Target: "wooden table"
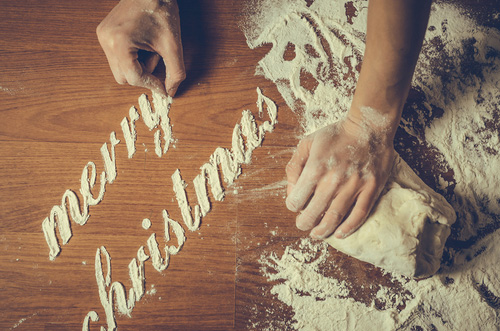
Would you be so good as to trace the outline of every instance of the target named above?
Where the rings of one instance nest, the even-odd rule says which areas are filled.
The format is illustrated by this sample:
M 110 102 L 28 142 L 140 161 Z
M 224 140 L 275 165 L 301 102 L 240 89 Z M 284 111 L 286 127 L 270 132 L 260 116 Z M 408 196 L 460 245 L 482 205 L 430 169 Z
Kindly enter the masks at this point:
M 178 167 L 184 179 L 190 184 L 217 146 L 230 148 L 233 128 L 240 120 L 243 109 L 249 109 L 256 115 L 257 85 L 279 105 L 279 124 L 275 132 L 266 137 L 263 146 L 255 151 L 252 164 L 243 166 L 243 173 L 227 194 L 225 201 L 212 203 L 212 210 L 203 221 L 200 231 L 186 233 L 187 240 L 181 252 L 171 258 L 170 267 L 160 274 L 146 261 L 146 289 L 157 291 L 137 302 L 131 318 L 117 316 L 118 329 L 220 330 L 246 328 L 252 307 L 265 307 L 272 299 L 264 296 L 260 289 L 267 281 L 259 274 L 257 258 L 262 247 L 279 244 L 303 236 L 294 226 L 294 217 L 284 206 L 284 187 L 269 193 L 259 191 L 263 186 L 285 179 L 284 167 L 297 141 L 298 127 L 295 116 L 285 106 L 272 82 L 254 75 L 256 63 L 265 54 L 266 48 L 250 51 L 238 26 L 242 4 L 238 1 L 192 1 L 181 5 L 183 36 L 188 77 L 181 87 L 170 112 L 175 144 L 161 159 L 154 152 L 153 135 L 140 119 L 137 123 L 137 153 L 129 160 L 119 124 L 141 94 L 149 91 L 116 84 L 95 35 L 95 28 L 117 1 L 89 1 L 73 2 L 50 0 L 46 1 L 1 1 L 0 6 L 0 91 L 1 109 L 0 140 L 1 170 L 0 243 L 3 257 L 0 261 L 0 329 L 80 329 L 87 311 L 94 310 L 100 315 L 100 323 L 91 323 L 92 329 L 105 324 L 106 318 L 100 302 L 94 272 L 94 261 L 97 248 L 105 246 L 112 258 L 112 280 L 121 282 L 129 289 L 128 264 L 153 231 L 161 238 L 163 229 L 162 209 L 167 209 L 172 219 L 181 222 L 182 218 L 172 188 L 171 176 Z M 108 184 L 103 202 L 90 208 L 90 218 L 83 227 L 71 222 L 73 236 L 54 261 L 49 261 L 49 250 L 42 231 L 42 222 L 53 206 L 59 204 L 66 188 L 79 192 L 82 169 L 90 161 L 95 162 L 99 174 L 104 169 L 100 149 L 113 130 L 122 141 L 116 148 L 117 178 L 113 184 Z M 146 231 L 141 226 L 143 218 L 151 218 L 152 228 Z M 187 189 L 189 200 L 196 200 L 191 184 Z M 279 226 L 275 237 L 270 231 Z
M 168 210 L 171 218 L 182 223 L 170 177 L 178 168 L 189 185 L 186 191 L 191 202 L 196 200 L 192 181 L 218 145 L 230 149 L 234 125 L 240 121 L 243 110 L 248 109 L 256 116 L 257 87 L 278 104 L 278 124 L 254 153 L 251 165 L 242 165 L 242 174 L 228 190 L 224 202 L 212 202 L 212 210 L 203 220 L 199 231 L 186 233 L 187 241 L 179 254 L 171 257 L 170 266 L 161 274 L 147 260 L 145 264 L 147 294 L 136 304 L 131 318 L 117 314 L 117 325 L 124 330 L 243 330 L 258 324 L 263 327 L 273 319 L 287 320 L 292 311 L 269 293 L 270 286 L 260 272 L 258 259 L 263 252 L 282 252 L 284 247 L 306 236 L 295 228 L 295 216 L 285 208 L 284 169 L 301 134 L 296 116 L 289 110 L 272 82 L 254 74 L 256 64 L 270 48 L 249 49 L 238 24 L 241 18 L 242 1 L 180 1 L 187 75 L 169 112 L 176 146 L 160 159 L 154 152 L 153 135 L 140 119 L 137 123 L 137 151 L 133 159 L 128 159 L 120 123 L 141 94 L 149 91 L 116 84 L 95 35 L 95 28 L 117 1 L 0 0 L 0 250 L 0 329 L 39 330 L 80 329 L 87 312 L 95 310 L 101 321 L 91 324 L 91 330 L 106 324 L 106 316 L 100 302 L 94 268 L 96 250 L 104 245 L 112 258 L 112 280 L 122 282 L 127 290 L 131 287 L 127 266 L 154 231 L 161 238 L 163 229 L 162 209 Z M 104 169 L 100 149 L 114 130 L 123 142 L 116 146 L 117 179 L 107 186 L 103 202 L 90 208 L 90 218 L 83 227 L 71 222 L 73 236 L 54 261 L 49 261 L 49 250 L 42 231 L 42 222 L 69 188 L 79 194 L 81 170 L 90 161 L 95 162 L 99 174 Z M 331 258 L 348 270 L 347 276 L 365 284 L 390 282 L 379 270 L 331 250 Z M 152 219 L 152 229 L 144 230 L 141 225 L 144 218 Z M 360 301 L 376 293 L 359 293 Z M 275 190 L 262 189 L 275 184 Z

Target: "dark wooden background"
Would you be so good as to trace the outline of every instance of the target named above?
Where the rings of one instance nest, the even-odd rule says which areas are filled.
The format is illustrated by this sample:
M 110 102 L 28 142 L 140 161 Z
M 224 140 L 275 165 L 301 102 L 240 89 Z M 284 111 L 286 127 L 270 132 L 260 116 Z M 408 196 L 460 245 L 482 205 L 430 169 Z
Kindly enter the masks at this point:
M 167 329 L 172 330 L 239 330 L 273 325 L 272 320 L 287 321 L 292 312 L 269 293 L 270 285 L 260 273 L 258 259 L 263 252 L 276 251 L 279 255 L 285 247 L 306 235 L 295 228 L 295 215 L 284 208 L 285 188 L 262 190 L 265 185 L 277 183 L 285 179 L 284 169 L 301 134 L 296 115 L 289 110 L 272 82 L 254 74 L 256 63 L 269 51 L 269 46 L 250 51 L 239 26 L 243 1 L 180 1 L 187 79 L 181 86 L 170 113 L 176 144 L 161 160 L 154 153 L 153 135 L 139 119 L 137 123 L 137 152 L 133 159 L 128 159 L 124 141 L 116 147 L 118 176 L 115 183 L 108 184 L 102 203 L 90 209 L 91 217 L 85 226 L 72 225 L 73 237 L 55 261 L 50 261 L 41 225 L 53 205 L 59 204 L 66 189 L 79 190 L 82 169 L 88 161 L 95 161 L 99 173 L 104 169 L 100 149 L 113 130 L 122 138 L 120 123 L 141 93 L 148 91 L 115 83 L 95 34 L 95 28 L 117 1 L 0 0 L 0 253 L 0 329 L 38 330 L 79 329 L 87 312 L 93 309 L 100 314 L 100 323 L 91 323 L 91 330 L 105 324 L 105 314 L 100 304 L 94 273 L 94 259 L 97 248 L 104 245 L 112 256 L 112 278 L 129 288 L 128 264 L 153 231 L 162 236 L 163 223 L 160 212 L 166 208 L 174 220 L 182 221 L 169 178 L 178 167 L 189 184 L 217 146 L 230 148 L 233 127 L 240 120 L 242 110 L 249 109 L 256 115 L 257 85 L 279 105 L 278 122 L 275 132 L 267 135 L 262 147 L 256 149 L 251 165 L 243 165 L 243 174 L 227 192 L 226 201 L 213 203 L 211 213 L 205 218 L 199 232 L 186 232 L 187 241 L 182 251 L 171 259 L 170 267 L 161 275 L 146 261 L 146 290 L 154 288 L 157 294 L 145 296 L 136 306 L 130 318 L 117 314 L 118 329 L 129 330 Z M 346 269 L 344 275 L 362 284 L 391 284 L 377 269 L 332 251 L 331 258 Z M 150 230 L 141 229 L 141 220 L 147 217 L 154 223 Z M 358 293 L 359 300 L 368 300 L 376 293 Z M 192 202 L 196 200 L 191 184 L 187 190 Z M 467 5 L 477 8 L 478 2 L 471 1 Z

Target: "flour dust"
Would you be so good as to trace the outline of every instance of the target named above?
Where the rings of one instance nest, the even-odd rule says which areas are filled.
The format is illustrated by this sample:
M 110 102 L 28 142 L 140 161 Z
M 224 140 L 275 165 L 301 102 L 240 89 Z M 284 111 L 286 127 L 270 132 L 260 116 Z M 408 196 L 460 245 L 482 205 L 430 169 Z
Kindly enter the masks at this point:
M 395 285 L 380 287 L 370 300 L 362 302 L 346 292 L 360 290 L 361 284 L 346 285 L 346 278 L 325 275 L 321 266 L 335 264 L 328 256 L 328 250 L 323 244 L 301 243 L 298 248 L 287 247 L 283 256 L 269 251 L 261 256 L 262 274 L 275 284 L 270 292 L 293 310 L 293 319 L 280 324 L 275 317 L 268 329 L 290 328 L 304 330 L 357 329 L 378 329 L 497 330 L 499 325 L 500 277 L 495 267 L 500 261 L 500 235 L 498 231 L 500 211 L 500 128 L 498 112 L 500 105 L 500 34 L 496 28 L 483 26 L 468 12 L 456 5 L 441 1 L 434 3 L 426 35 L 395 144 L 396 149 L 424 181 L 446 197 L 457 213 L 457 219 L 446 247 L 441 271 L 433 277 L 419 281 L 393 276 L 393 284 L 398 284 L 398 291 L 394 291 Z M 338 121 L 349 108 L 361 64 L 366 30 L 367 1 L 325 0 L 255 0 L 248 5 L 241 26 L 251 50 L 267 43 L 273 46 L 259 62 L 256 73 L 273 81 L 287 104 L 299 117 L 304 134 L 309 134 L 326 125 Z M 320 257 L 311 261 L 302 255 L 312 244 Z M 499 12 L 491 12 L 491 20 L 500 27 Z

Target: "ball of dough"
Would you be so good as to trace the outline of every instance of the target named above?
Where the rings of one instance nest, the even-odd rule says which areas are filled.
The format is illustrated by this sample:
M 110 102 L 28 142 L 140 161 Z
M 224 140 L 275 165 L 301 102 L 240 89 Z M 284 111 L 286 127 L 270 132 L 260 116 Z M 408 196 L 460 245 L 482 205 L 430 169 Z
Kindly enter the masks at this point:
M 385 188 L 365 223 L 352 235 L 344 239 L 338 239 L 333 236 L 325 239 L 331 246 L 344 253 L 363 261 L 368 262 L 388 271 L 406 276 L 419 278 L 432 275 L 439 269 L 445 242 L 450 233 L 450 226 L 456 221 L 456 215 L 453 209 L 445 199 L 425 184 L 414 172 L 402 158 L 398 155 L 395 159 L 392 171 Z

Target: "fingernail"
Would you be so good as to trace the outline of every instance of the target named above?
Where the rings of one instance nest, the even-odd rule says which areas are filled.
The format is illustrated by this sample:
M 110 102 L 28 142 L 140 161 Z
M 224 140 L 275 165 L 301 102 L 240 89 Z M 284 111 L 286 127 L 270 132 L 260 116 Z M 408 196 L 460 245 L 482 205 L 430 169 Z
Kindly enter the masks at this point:
M 335 237 L 338 239 L 345 239 L 347 236 L 348 235 L 344 233 L 340 230 L 337 230 L 335 233 Z
M 297 212 L 298 211 L 296 207 L 295 208 L 295 203 L 296 203 L 292 198 L 291 200 L 289 196 L 286 200 L 286 205 L 287 209 L 293 212 Z
M 325 236 L 325 231 L 322 232 L 324 233 L 319 233 L 321 232 L 317 229 L 319 228 L 314 228 L 310 233 L 310 237 L 316 239 L 323 239 L 327 236 Z
M 305 228 L 303 222 L 301 222 L 297 217 L 296 222 L 296 226 L 299 230 L 304 231 L 308 230 L 306 226 Z

